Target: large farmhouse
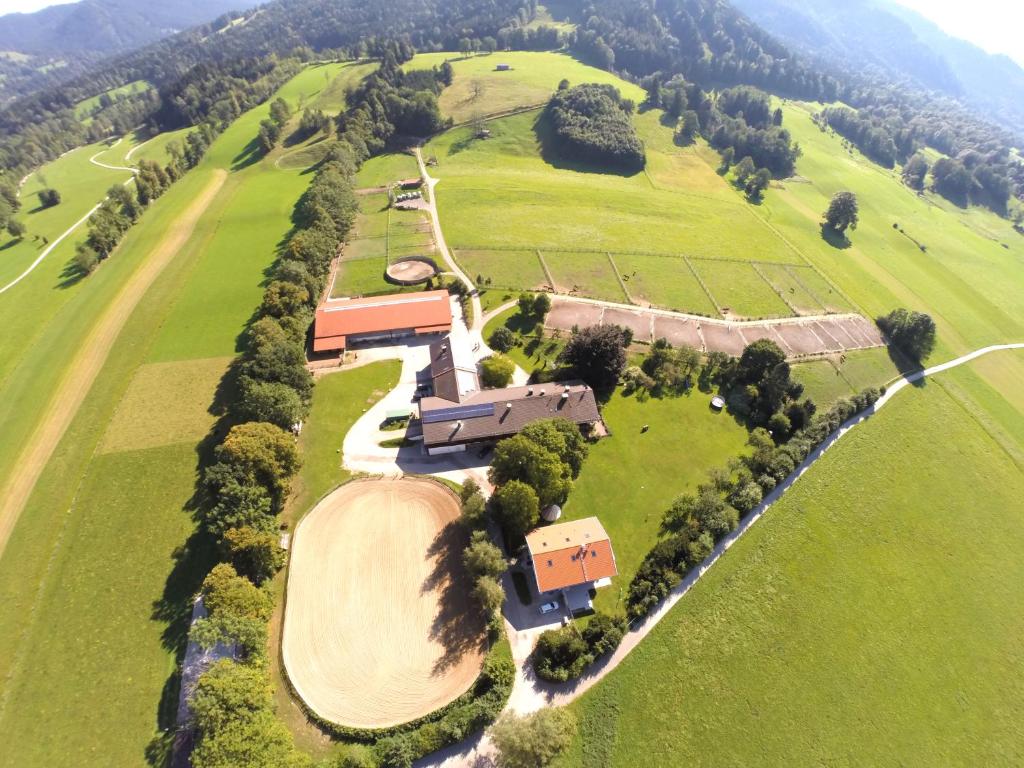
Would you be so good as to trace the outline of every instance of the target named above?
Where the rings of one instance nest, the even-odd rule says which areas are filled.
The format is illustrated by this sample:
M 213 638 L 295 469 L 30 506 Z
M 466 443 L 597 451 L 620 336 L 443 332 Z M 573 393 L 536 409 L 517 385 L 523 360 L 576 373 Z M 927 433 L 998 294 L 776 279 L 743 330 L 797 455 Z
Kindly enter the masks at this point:
M 580 380 L 494 389 L 481 389 L 472 355 L 454 348 L 450 337 L 431 345 L 431 375 L 434 394 L 419 401 L 424 445 L 430 455 L 463 451 L 473 443 L 491 442 L 517 434 L 526 425 L 537 420 L 559 417 L 568 419 L 587 431 L 601 419 L 593 390 Z
M 618 574 L 610 539 L 597 517 L 583 519 L 538 528 L 525 537 L 538 592 L 542 595 L 560 593 L 570 611 L 577 612 L 592 608 L 590 590 L 610 584 L 610 579 Z
M 451 331 L 452 317 L 449 293 L 445 289 L 421 292 L 397 294 L 355 299 L 328 299 L 317 309 L 314 327 L 313 353 L 343 352 L 352 343 L 362 341 L 387 341 L 409 336 L 433 333 L 446 333 Z

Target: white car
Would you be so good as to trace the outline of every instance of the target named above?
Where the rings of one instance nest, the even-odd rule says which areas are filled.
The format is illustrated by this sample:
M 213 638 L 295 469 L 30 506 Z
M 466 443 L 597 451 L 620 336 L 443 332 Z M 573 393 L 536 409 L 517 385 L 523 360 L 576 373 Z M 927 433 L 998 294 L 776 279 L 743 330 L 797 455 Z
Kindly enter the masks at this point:
M 557 601 L 545 603 L 540 606 L 539 610 L 542 615 L 545 615 L 557 610 L 558 610 L 559 606 Z

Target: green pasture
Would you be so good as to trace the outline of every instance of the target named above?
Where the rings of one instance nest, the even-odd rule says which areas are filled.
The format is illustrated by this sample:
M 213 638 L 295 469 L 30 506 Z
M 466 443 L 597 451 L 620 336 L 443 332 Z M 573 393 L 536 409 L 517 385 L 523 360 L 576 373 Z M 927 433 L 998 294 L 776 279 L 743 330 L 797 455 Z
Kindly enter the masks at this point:
M 483 279 L 483 284 L 497 289 L 504 288 L 516 290 L 521 289 L 539 289 L 549 284 L 538 255 L 535 250 L 484 250 L 453 248 L 453 256 L 468 276 L 479 284 L 478 276 Z
M 145 296 L 112 348 L 109 359 L 40 480 L 0 562 L 0 678 L 3 682 L 0 728 L 10 762 L 23 766 L 50 765 L 73 753 L 82 764 L 143 764 L 147 744 L 158 730 L 171 726 L 177 693 L 175 671 L 193 595 L 214 555 L 196 535 L 190 504 L 206 431 L 221 411 L 220 375 L 260 299 L 267 272 L 290 225 L 291 206 L 310 178 L 276 170 L 273 157 L 250 159 L 245 151 L 268 108 L 266 104 L 242 116 L 214 144 L 203 163 L 180 180 L 144 214 L 109 261 L 79 286 L 67 309 L 52 320 L 2 388 L 19 402 L 17 413 L 4 401 L 0 415 L 6 434 L 25 435 L 33 427 L 65 360 L 129 272 L 153 249 L 218 168 L 234 169 L 186 244 Z M 6 440 L 0 448 L 0 466 L 6 472 L 14 455 Z M 97 695 L 103 690 L 117 690 L 117 696 Z
M 404 65 L 408 70 L 438 67 L 447 59 L 455 70 L 453 84 L 444 89 L 439 99 L 439 105 L 444 115 L 459 123 L 485 116 L 542 104 L 547 101 L 564 78 L 574 85 L 585 83 L 615 84 L 625 97 L 633 99 L 638 103 L 643 100 L 643 91 L 638 86 L 624 82 L 611 73 L 591 67 L 564 53 L 509 51 L 463 57 L 460 53 L 447 52 L 418 54 L 412 61 Z M 495 69 L 499 63 L 511 65 L 512 71 L 499 72 Z
M 673 191 L 654 186 L 645 172 L 629 176 L 594 172 L 556 160 L 554 165 L 545 161 L 535 127 L 541 112 L 533 111 L 489 122 L 490 139 L 474 139 L 469 128 L 457 128 L 431 140 L 424 151 L 439 161 L 430 173 L 440 179 L 436 192 L 441 222 L 450 245 L 458 250 L 484 250 L 506 248 L 547 251 L 585 248 L 599 252 L 682 255 L 710 258 L 745 258 L 781 263 L 803 263 L 787 244 L 747 210 L 736 194 L 701 159 L 699 147 L 670 147 L 671 156 L 685 156 L 701 170 L 694 193 Z M 648 130 L 665 132 L 671 139 L 671 129 L 656 122 Z M 648 143 L 649 159 L 663 150 Z M 683 185 L 687 166 L 682 165 L 678 178 Z M 709 195 L 705 187 L 716 184 L 718 191 Z
M 625 283 L 633 304 L 652 305 L 676 311 L 715 316 L 719 315 L 717 309 L 685 260 L 678 257 L 635 254 L 613 254 L 614 261 Z
M 784 317 L 794 314 L 770 285 L 749 262 L 731 262 L 695 259 L 691 259 L 690 263 L 703 280 L 715 302 L 725 314 L 732 317 L 751 318 Z
M 1022 449 L 1021 413 L 989 386 L 980 387 L 974 371 L 959 369 L 901 393 L 891 404 L 829 451 L 693 588 L 617 669 L 571 706 L 582 722 L 576 742 L 558 766 L 633 766 L 641 753 L 646 765 L 1012 765 L 1024 758 L 1024 735 L 1016 715 L 1024 695 L 1024 595 L 1019 588 L 1024 569 L 1017 554 L 1024 545 L 1019 499 L 1024 490 L 1020 466 L 981 426 L 973 411 L 1001 421 L 1007 410 L 1016 414 L 1014 444 Z
M 626 303 L 627 299 L 608 254 L 597 252 L 545 251 L 541 255 L 555 281 L 556 292 L 566 294 Z
M 893 358 L 893 352 L 885 348 L 873 348 L 862 350 L 853 350 L 840 355 L 833 355 L 823 358 L 798 362 L 791 364 L 794 379 L 804 385 L 803 397 L 811 398 L 820 409 L 824 410 L 841 397 L 848 397 L 868 387 L 882 388 L 900 375 L 900 370 Z
M 801 146 L 802 154 L 797 164 L 798 179 L 782 181 L 782 190 L 773 187 L 755 213 L 831 279 L 854 303 L 854 309 L 873 317 L 901 305 L 931 313 L 939 327 L 936 361 L 988 343 L 1024 339 L 1024 292 L 1020 291 L 1019 264 L 1024 254 L 1024 239 L 1015 233 L 1008 222 L 978 207 L 964 211 L 930 194 L 919 196 L 901 184 L 897 171 L 884 170 L 857 153 L 842 153 L 838 139 L 821 132 L 809 118 L 821 106 L 790 102 L 783 104 L 784 124 Z M 823 240 L 817 226 L 833 192 L 849 189 L 858 195 L 861 222 L 849 236 L 849 247 L 837 247 Z M 808 288 L 825 303 L 847 304 L 837 295 L 821 297 L 819 288 L 809 284 Z M 923 253 L 908 235 L 925 244 Z M 906 234 L 892 227 L 896 223 Z
M 100 106 L 100 99 L 104 94 L 115 100 L 119 96 L 132 94 L 143 93 L 153 88 L 151 84 L 145 80 L 137 80 L 121 86 L 113 88 L 77 103 L 74 108 L 75 116 L 80 120 L 87 120 Z
M 711 411 L 709 395 L 693 389 L 687 395 L 641 400 L 617 390 L 603 407 L 602 415 L 612 434 L 593 446 L 564 508 L 564 519 L 570 520 L 593 516 L 599 517 L 613 543 L 619 574 L 610 586 L 598 591 L 595 608 L 624 613 L 629 582 L 646 554 L 656 541 L 663 513 L 677 495 L 695 489 L 711 468 L 724 466 L 727 460 L 744 452 L 747 430 L 726 413 Z M 642 432 L 643 425 L 649 425 L 648 432 Z
M 419 177 L 419 169 L 416 159 L 411 155 L 403 153 L 389 153 L 369 159 L 360 167 L 355 180 L 356 188 L 360 189 L 384 187 L 400 180 Z
M 14 216 L 27 225 L 27 234 L 21 241 L 14 241 L 5 230 L 0 236 L 0 287 L 5 286 L 29 267 L 46 247 L 43 238 L 53 242 L 104 198 L 108 188 L 131 177 L 127 172 L 112 171 L 90 163 L 91 157 L 107 149 L 103 142 L 78 148 L 47 164 L 29 176 L 20 192 L 21 210 Z M 51 289 L 74 251 L 74 242 L 84 238 L 84 225 L 51 252 L 35 271 L 44 270 L 51 281 L 47 287 Z M 4 307 L 14 304 L 13 297 L 27 292 L 28 279 L 0 295 L 0 315 L 4 314 Z M 61 203 L 51 208 L 42 208 L 38 196 L 39 191 L 51 187 L 57 189 L 62 197 Z M 6 346 L 0 350 L 0 371 L 9 353 Z M 33 273 L 31 282 L 42 282 L 37 275 Z M 46 269 L 58 262 L 60 269 Z

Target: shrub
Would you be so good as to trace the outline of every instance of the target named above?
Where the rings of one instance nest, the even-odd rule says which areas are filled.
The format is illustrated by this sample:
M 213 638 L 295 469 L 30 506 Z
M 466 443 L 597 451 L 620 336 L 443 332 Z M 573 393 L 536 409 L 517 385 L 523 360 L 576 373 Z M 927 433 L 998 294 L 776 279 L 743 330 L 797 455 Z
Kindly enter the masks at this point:
M 589 647 L 591 656 L 596 659 L 607 653 L 614 651 L 620 643 L 626 631 L 626 623 L 622 618 L 600 613 L 593 615 L 583 630 L 582 637 Z
M 539 505 L 536 491 L 524 482 L 514 479 L 507 482 L 495 491 L 492 497 L 492 504 L 496 518 L 508 537 L 518 540 L 539 523 Z
M 513 715 L 505 715 L 492 727 L 490 734 L 498 753 L 496 761 L 498 768 L 541 768 L 547 765 L 571 743 L 577 727 L 575 718 L 569 711 L 562 708 L 546 708 L 528 716 L 520 718 Z
M 540 635 L 533 653 L 533 666 L 538 676 L 551 682 L 562 682 L 579 677 L 593 659 L 589 646 L 573 625 L 569 625 L 552 630 L 547 630 Z
M 507 353 L 516 345 L 516 336 L 510 329 L 504 326 L 499 326 L 491 335 L 488 342 L 489 346 L 495 351 L 501 353 Z
M 508 358 L 499 354 L 495 354 L 481 361 L 481 381 L 485 387 L 496 388 L 506 387 L 510 383 L 515 370 L 515 364 Z

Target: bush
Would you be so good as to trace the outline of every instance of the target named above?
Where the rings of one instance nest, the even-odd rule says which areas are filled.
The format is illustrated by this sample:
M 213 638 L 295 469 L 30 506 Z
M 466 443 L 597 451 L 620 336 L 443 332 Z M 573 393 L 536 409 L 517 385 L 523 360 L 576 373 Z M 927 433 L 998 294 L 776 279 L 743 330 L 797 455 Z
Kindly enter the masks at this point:
M 553 682 L 562 682 L 579 677 L 593 659 L 589 647 L 572 624 L 552 630 L 547 630 L 540 635 L 533 653 L 533 665 L 538 677 Z
M 516 344 L 516 336 L 510 329 L 504 326 L 499 326 L 491 335 L 488 342 L 489 346 L 495 351 L 501 353 L 508 353 Z
M 481 361 L 481 381 L 485 387 L 494 388 L 502 388 L 508 386 L 512 379 L 515 369 L 515 364 L 508 358 L 499 354 L 495 354 Z
M 894 310 L 887 315 L 876 319 L 876 324 L 889 338 L 892 343 L 918 363 L 927 357 L 933 352 L 936 339 L 936 327 L 934 321 L 928 314 L 899 308 Z
M 496 761 L 498 768 L 541 768 L 547 765 L 571 743 L 577 727 L 575 718 L 569 711 L 562 708 L 546 708 L 528 716 L 520 718 L 513 715 L 505 715 L 492 727 L 490 734 L 498 753 Z
M 57 190 L 52 188 L 47 188 L 40 191 L 38 194 L 41 206 L 45 208 L 53 207 L 61 203 L 61 193 Z
M 615 650 L 621 642 L 627 629 L 626 623 L 624 619 L 600 613 L 596 613 L 582 631 L 582 637 L 589 647 L 592 658 L 596 659 Z

